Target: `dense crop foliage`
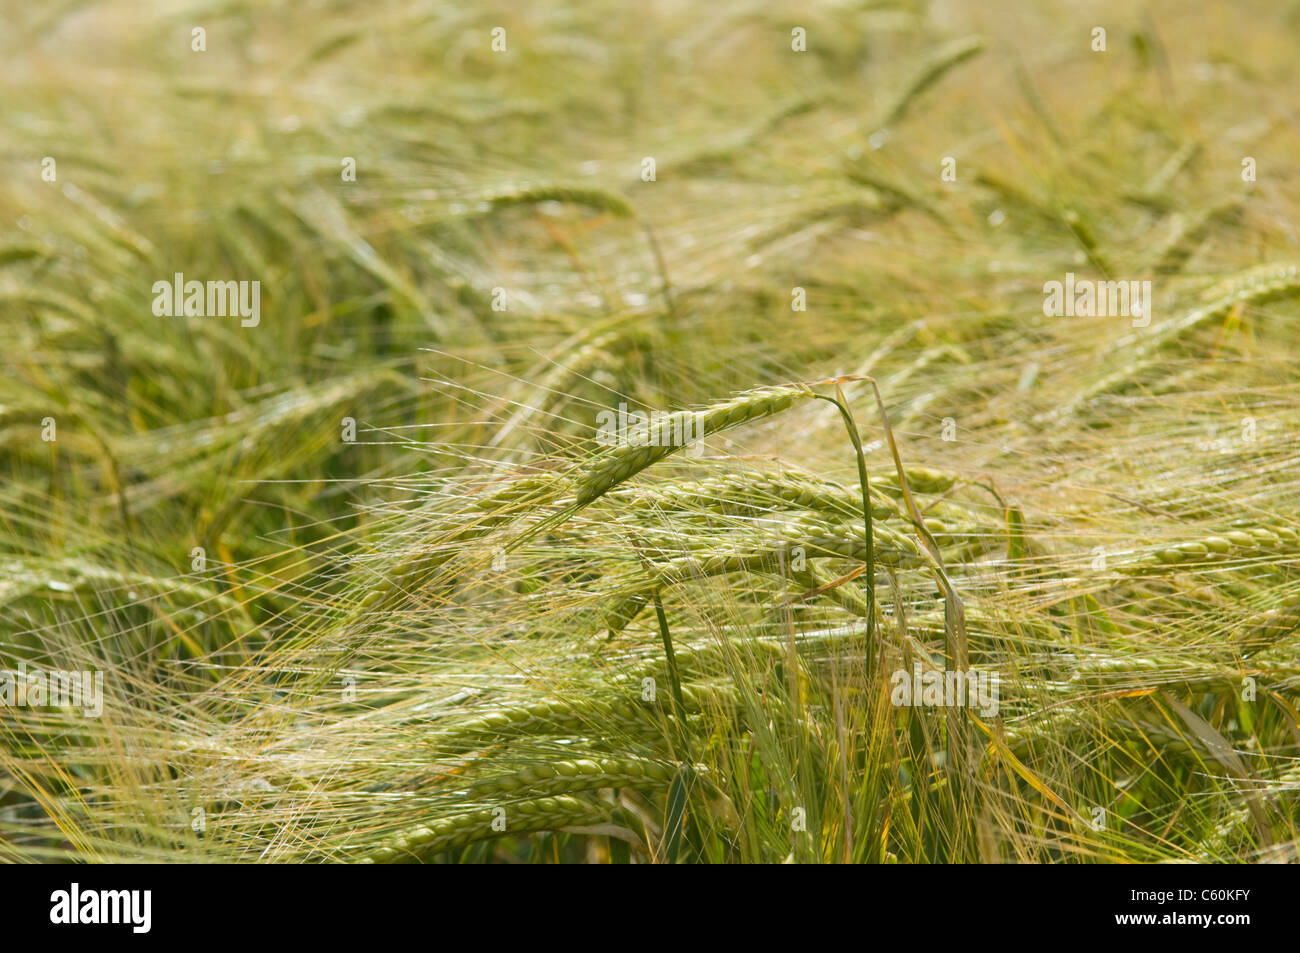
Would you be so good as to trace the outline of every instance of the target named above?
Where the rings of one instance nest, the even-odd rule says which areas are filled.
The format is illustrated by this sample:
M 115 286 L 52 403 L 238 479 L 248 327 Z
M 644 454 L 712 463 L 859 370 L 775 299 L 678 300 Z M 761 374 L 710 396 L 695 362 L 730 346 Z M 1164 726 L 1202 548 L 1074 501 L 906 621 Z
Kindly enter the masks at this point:
M 546 2 L 507 4 L 289 2 L 144 4 L 6 4 L 0 118 L 0 661 L 14 694 L 0 709 L 0 859 L 15 860 L 902 862 L 1296 859 L 1300 749 L 1300 184 L 1295 4 L 1075 4 Z M 185 312 L 186 282 L 259 282 L 259 311 L 217 314 Z M 99 676 L 98 709 L 48 704 L 56 671 Z

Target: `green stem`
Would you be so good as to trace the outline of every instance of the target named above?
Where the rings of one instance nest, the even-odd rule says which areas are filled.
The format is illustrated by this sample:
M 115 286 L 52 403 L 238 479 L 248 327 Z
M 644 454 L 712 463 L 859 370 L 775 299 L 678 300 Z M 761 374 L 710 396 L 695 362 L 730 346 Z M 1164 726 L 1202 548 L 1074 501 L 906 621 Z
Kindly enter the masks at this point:
M 685 708 L 674 650 L 665 613 L 660 595 L 656 590 L 653 599 L 662 640 L 664 646 L 674 705 L 674 716 L 680 727 Z
M 687 795 L 688 772 L 691 761 L 688 737 L 684 722 L 685 707 L 677 665 L 667 619 L 659 593 L 655 591 L 653 598 L 661 636 L 665 651 L 674 708 L 673 719 L 682 761 L 670 787 L 665 822 L 665 856 L 669 864 L 675 863 L 678 854 L 683 832 Z
M 869 495 L 869 484 L 862 445 L 853 416 L 842 398 L 842 393 L 836 386 L 841 399 L 820 395 L 813 395 L 835 405 L 839 410 L 855 449 L 864 516 L 867 607 L 867 641 L 865 659 L 868 684 L 875 685 L 875 590 L 874 543 Z

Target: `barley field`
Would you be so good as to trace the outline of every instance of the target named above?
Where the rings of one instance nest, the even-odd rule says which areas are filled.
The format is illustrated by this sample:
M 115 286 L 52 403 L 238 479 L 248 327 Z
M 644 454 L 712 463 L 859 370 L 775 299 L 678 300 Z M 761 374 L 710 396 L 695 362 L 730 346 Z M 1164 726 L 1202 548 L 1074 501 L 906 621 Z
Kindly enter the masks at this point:
M 1265 863 L 1297 860 L 1300 775 L 1300 3 L 889 0 L 458 3 L 446 0 L 0 1 L 0 859 L 8 862 L 713 863 Z

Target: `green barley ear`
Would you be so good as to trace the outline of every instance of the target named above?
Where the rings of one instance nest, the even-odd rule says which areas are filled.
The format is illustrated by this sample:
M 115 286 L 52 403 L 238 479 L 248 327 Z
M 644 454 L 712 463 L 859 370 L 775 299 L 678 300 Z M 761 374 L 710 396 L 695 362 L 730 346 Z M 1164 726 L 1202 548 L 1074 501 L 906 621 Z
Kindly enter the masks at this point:
M 982 52 L 985 46 L 984 40 L 978 36 L 969 36 L 943 45 L 931 51 L 923 60 L 904 88 L 898 94 L 891 106 L 885 111 L 881 126 L 888 127 L 896 124 L 905 116 L 916 101 L 951 70 Z
M 678 411 L 652 426 L 651 441 L 660 445 L 648 446 L 620 445 L 607 451 L 577 475 L 577 506 L 585 506 L 638 473 L 680 449 L 684 445 L 744 423 L 783 411 L 799 400 L 813 395 L 803 383 L 747 391 L 736 397 L 696 412 Z M 691 438 L 678 444 L 667 438 L 674 434 L 691 434 Z
M 419 862 L 440 853 L 499 836 L 506 830 L 516 834 L 558 830 L 566 827 L 591 825 L 607 820 L 610 807 L 597 800 L 561 795 L 513 802 L 491 808 L 486 807 L 440 818 L 398 834 L 382 845 L 371 849 L 356 859 L 361 863 L 388 863 Z

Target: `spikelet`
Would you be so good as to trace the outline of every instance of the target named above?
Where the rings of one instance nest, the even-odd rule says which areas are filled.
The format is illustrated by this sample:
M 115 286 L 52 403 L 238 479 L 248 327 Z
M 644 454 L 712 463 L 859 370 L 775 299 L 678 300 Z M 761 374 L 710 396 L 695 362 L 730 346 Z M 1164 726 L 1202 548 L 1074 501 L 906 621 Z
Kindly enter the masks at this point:
M 741 424 L 774 414 L 786 409 L 798 400 L 812 396 L 811 390 L 802 385 L 797 384 L 751 390 L 731 399 L 695 412 L 678 411 L 655 423 L 648 436 L 649 446 L 623 444 L 610 449 L 580 471 L 576 479 L 578 506 L 584 506 L 648 467 L 682 448 L 682 444 L 673 442 L 670 435 L 681 434 L 693 435 L 692 442 Z
M 442 818 L 400 833 L 356 860 L 361 863 L 392 863 L 417 862 L 442 852 L 501 835 L 500 823 L 504 822 L 506 831 L 512 834 L 530 833 L 598 823 L 608 819 L 610 807 L 602 802 L 569 796 L 555 796 L 522 801 L 491 808 L 484 808 Z
M 519 771 L 476 780 L 469 788 L 470 797 L 487 798 L 524 793 L 529 797 L 561 795 L 599 788 L 633 787 L 642 791 L 668 786 L 678 769 L 667 762 L 628 758 L 601 758 L 593 757 L 567 761 L 537 762 Z
M 783 506 L 851 517 L 861 515 L 861 497 L 858 490 L 794 472 L 760 475 L 730 474 L 645 488 L 625 488 L 618 491 L 620 503 L 638 509 L 651 509 L 663 511 L 696 510 L 702 507 L 713 513 L 746 514 L 768 511 Z M 899 513 L 897 505 L 872 485 L 871 492 L 872 520 L 898 519 Z
M 1271 554 L 1293 554 L 1300 550 L 1300 532 L 1279 523 L 1266 526 L 1238 526 L 1217 535 L 1186 541 L 1173 546 L 1147 552 L 1135 563 L 1122 568 L 1149 569 L 1167 565 L 1171 567 L 1225 562 L 1267 556 Z

